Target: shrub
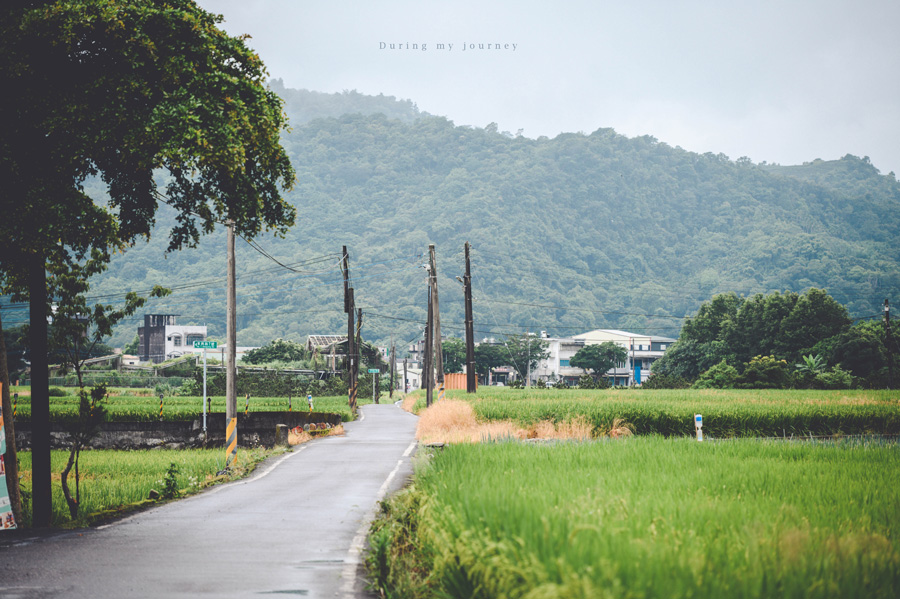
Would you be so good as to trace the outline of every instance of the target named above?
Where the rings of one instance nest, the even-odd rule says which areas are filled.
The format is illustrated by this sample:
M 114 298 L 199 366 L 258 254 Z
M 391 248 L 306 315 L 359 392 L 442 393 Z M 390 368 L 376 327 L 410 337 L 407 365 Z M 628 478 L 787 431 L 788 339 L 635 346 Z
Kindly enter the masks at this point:
M 736 380 L 736 387 L 750 389 L 784 389 L 791 386 L 792 378 L 791 371 L 786 360 L 778 360 L 772 356 L 755 356 L 747 365 L 744 371 Z
M 692 387 L 696 389 L 707 389 L 716 388 L 720 389 L 733 388 L 738 375 L 737 370 L 732 366 L 728 365 L 725 359 L 723 360 L 706 371 L 702 373 Z
M 853 383 L 853 377 L 848 371 L 844 370 L 838 366 L 834 366 L 833 368 L 817 375 L 815 379 L 817 386 L 823 389 L 848 389 L 852 387 Z
M 58 387 L 49 387 L 49 397 L 63 397 L 68 395 L 66 390 Z
M 668 374 L 654 374 L 641 384 L 642 389 L 685 389 L 690 388 L 691 384 L 688 380 L 682 377 Z

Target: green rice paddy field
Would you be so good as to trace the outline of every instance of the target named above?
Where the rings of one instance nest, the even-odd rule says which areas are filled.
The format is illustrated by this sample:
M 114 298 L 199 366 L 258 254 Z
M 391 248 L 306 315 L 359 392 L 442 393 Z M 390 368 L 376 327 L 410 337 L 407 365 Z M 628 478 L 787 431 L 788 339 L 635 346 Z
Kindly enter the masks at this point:
M 470 400 L 480 419 L 511 419 L 524 424 L 543 419 L 562 421 L 583 416 L 601 430 L 614 418 L 625 418 L 637 434 L 624 439 L 587 442 L 462 444 L 445 447 L 420 464 L 411 487 L 384 504 L 385 512 L 372 528 L 369 567 L 378 587 L 389 597 L 553 598 L 898 597 L 900 593 L 900 452 L 896 438 L 899 407 L 896 392 L 728 391 L 575 391 L 482 389 L 476 398 L 452 391 L 450 398 Z M 702 412 L 707 441 L 693 440 L 693 416 Z M 811 440 L 809 434 L 835 436 Z M 871 437 L 842 436 L 877 432 Z
M 583 418 L 592 424 L 595 431 L 609 430 L 614 419 L 624 419 L 636 435 L 657 434 L 669 436 L 693 435 L 694 431 L 694 414 L 703 414 L 704 435 L 711 437 L 763 437 L 879 434 L 884 435 L 900 435 L 900 391 L 732 390 L 599 390 L 503 389 L 484 387 L 474 396 L 461 391 L 447 391 L 447 398 L 471 401 L 477 417 L 484 420 L 512 420 L 527 426 L 541 420 L 562 421 Z M 424 407 L 424 394 L 417 402 L 417 409 Z
M 449 446 L 418 471 L 413 488 L 391 500 L 390 517 L 375 522 L 370 563 L 383 588 L 393 597 L 617 598 L 828 597 L 900 597 L 900 489 L 900 451 L 895 444 L 850 440 L 828 443 L 745 439 L 699 443 L 691 439 L 650 436 L 623 440 L 547 445 L 500 443 Z
M 139 389 L 109 388 L 110 394 L 104 402 L 111 420 L 154 421 L 160 418 L 160 397 L 149 394 L 152 390 Z M 167 421 L 190 420 L 202 417 L 202 397 L 182 396 L 164 396 L 161 416 Z M 248 412 L 267 411 L 309 411 L 305 395 L 291 398 L 290 406 L 287 397 L 250 397 Z M 58 421 L 72 419 L 77 415 L 79 400 L 75 389 L 66 388 L 67 396 L 50 397 L 51 420 Z M 313 397 L 315 411 L 340 414 L 345 422 L 353 419 L 345 396 Z M 30 418 L 31 409 L 30 396 L 20 392 L 17 408 L 17 417 Z M 225 414 L 225 396 L 212 396 L 211 401 L 211 412 Z M 248 405 L 245 397 L 237 397 L 238 412 L 243 412 Z M 358 404 L 372 403 L 371 398 L 359 398 Z M 14 392 L 20 389 L 27 393 L 31 390 L 26 387 L 16 387 Z

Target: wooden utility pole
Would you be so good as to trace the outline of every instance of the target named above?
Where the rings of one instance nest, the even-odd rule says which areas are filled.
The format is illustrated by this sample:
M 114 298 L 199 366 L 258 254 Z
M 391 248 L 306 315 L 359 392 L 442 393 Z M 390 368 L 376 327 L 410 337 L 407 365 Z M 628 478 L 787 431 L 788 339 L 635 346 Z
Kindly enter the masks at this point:
M 52 515 L 49 388 L 48 325 L 46 309 L 47 303 L 46 274 L 43 256 L 36 254 L 29 270 L 29 292 L 30 300 L 29 331 L 31 363 L 31 411 L 32 433 L 32 525 L 36 528 L 45 528 L 50 526 Z
M 355 411 L 357 402 L 356 399 L 357 387 L 355 377 L 355 337 L 354 314 L 355 313 L 353 288 L 349 287 L 349 254 L 346 246 L 343 246 L 342 268 L 344 288 L 344 310 L 348 317 L 347 350 L 347 358 L 348 404 L 351 410 Z
M 888 389 L 894 389 L 893 374 L 893 337 L 890 322 L 890 312 L 889 299 L 884 299 L 884 314 L 885 336 L 885 343 L 888 353 Z
M 433 312 L 432 289 L 429 281 L 428 295 L 427 318 L 425 333 L 425 354 L 422 374 L 423 378 L 423 383 L 426 389 L 426 407 L 431 407 L 433 398 L 433 378 L 432 357 L 433 351 L 432 328 Z
M 226 423 L 237 415 L 236 392 L 236 286 L 235 245 L 234 222 L 230 220 L 226 222 L 227 238 L 227 261 L 226 326 L 227 348 L 226 381 Z
M 389 398 L 392 399 L 395 385 L 395 373 L 396 353 L 396 349 L 393 340 L 393 335 L 391 336 L 390 363 L 390 377 L 389 394 Z
M 466 350 L 467 393 L 475 393 L 477 390 L 477 377 L 475 361 L 474 344 L 474 330 L 472 296 L 472 285 L 470 267 L 470 247 L 469 242 L 465 242 L 465 270 L 464 281 Z
M 354 345 L 355 350 L 354 361 L 354 373 L 353 371 L 354 383 L 358 396 L 359 376 L 359 370 L 362 359 L 362 345 L 361 330 L 363 318 L 363 312 L 361 308 L 357 308 L 356 323 L 356 335 Z M 356 396 L 354 402 L 354 410 L 357 404 Z
M 444 378 L 442 352 L 442 340 L 440 322 L 437 279 L 435 251 L 435 244 L 429 244 L 430 262 L 430 281 L 432 292 L 431 298 L 432 310 L 432 328 L 434 352 L 433 354 L 434 362 L 434 367 L 438 383 L 443 387 Z

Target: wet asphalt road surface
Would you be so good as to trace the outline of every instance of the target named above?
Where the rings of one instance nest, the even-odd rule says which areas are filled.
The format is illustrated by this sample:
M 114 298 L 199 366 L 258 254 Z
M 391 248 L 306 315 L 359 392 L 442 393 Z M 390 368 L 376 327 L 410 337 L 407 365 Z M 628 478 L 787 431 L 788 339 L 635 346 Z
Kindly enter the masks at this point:
M 371 596 L 365 592 L 362 565 L 365 535 L 380 498 L 401 488 L 411 474 L 416 418 L 392 404 L 361 406 L 362 420 L 345 424 L 346 435 L 315 440 L 261 465 L 251 478 L 216 487 L 186 499 L 162 505 L 102 527 L 76 531 L 16 531 L 9 537 L 0 532 L 0 596 L 4 599 L 58 597 L 123 599 L 127 598 L 254 597 L 361 598 Z

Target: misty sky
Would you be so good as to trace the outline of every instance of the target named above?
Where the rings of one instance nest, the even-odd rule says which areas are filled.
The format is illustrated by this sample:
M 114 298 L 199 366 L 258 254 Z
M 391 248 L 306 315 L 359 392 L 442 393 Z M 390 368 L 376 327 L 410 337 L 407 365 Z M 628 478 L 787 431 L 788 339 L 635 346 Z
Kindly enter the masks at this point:
M 231 34 L 251 34 L 250 46 L 260 53 L 272 77 L 284 79 L 285 86 L 327 92 L 351 90 L 412 100 L 423 111 L 448 117 L 458 125 L 482 127 L 495 121 L 501 130 L 533 137 L 610 127 L 627 136 L 651 135 L 675 147 L 784 164 L 797 164 L 817 158 L 836 159 L 848 153 L 868 157 L 882 173 L 900 173 L 900 3 L 895 0 L 700 1 L 562 0 L 541 2 L 524 0 L 199 0 L 202 7 L 225 16 L 224 28 Z

